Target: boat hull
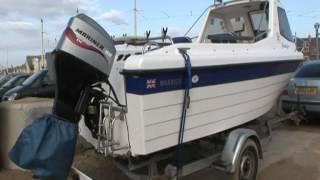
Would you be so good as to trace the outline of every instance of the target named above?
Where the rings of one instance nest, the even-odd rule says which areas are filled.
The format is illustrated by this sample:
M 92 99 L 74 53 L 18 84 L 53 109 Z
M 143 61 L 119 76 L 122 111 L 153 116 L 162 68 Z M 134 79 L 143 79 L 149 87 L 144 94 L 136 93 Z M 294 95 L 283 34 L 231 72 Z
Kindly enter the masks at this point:
M 286 85 L 293 72 L 297 68 L 299 61 L 282 64 L 281 68 L 274 65 L 267 69 L 265 64 L 256 70 L 248 71 L 247 66 L 242 66 L 240 69 L 236 67 L 230 67 L 231 72 L 225 73 L 229 67 L 225 67 L 218 70 L 210 71 L 214 74 L 206 74 L 205 70 L 194 71 L 193 76 L 193 87 L 190 92 L 191 103 L 187 113 L 184 137 L 184 142 L 188 142 L 218 133 L 246 123 L 255 119 L 267 113 L 272 108 L 281 92 Z M 183 89 L 184 80 L 172 79 L 172 74 L 166 72 L 163 77 L 166 81 L 157 76 L 158 73 L 149 73 L 145 74 L 126 76 L 127 94 L 129 129 L 132 156 L 145 155 L 175 146 L 177 146 L 184 90 Z M 140 87 L 140 89 L 133 88 Z

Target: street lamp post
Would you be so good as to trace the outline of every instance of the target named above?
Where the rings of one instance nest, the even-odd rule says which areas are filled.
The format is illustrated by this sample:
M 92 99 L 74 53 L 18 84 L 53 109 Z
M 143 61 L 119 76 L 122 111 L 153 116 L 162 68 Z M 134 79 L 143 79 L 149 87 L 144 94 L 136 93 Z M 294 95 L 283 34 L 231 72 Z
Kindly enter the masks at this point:
M 138 32 L 138 27 L 137 22 L 138 24 L 137 19 L 137 12 L 138 14 L 137 6 L 137 0 L 134 0 L 134 11 L 133 9 L 134 13 L 134 35 L 136 38 L 138 33 L 137 30 Z
M 9 57 L 8 52 L 8 47 L 6 47 L 6 62 L 7 70 L 7 74 L 9 74 L 9 70 L 8 61 L 9 58 L 7 57 Z
M 38 65 L 40 66 L 38 67 L 40 71 L 41 67 L 41 63 L 45 62 L 44 61 L 44 52 L 45 54 L 44 49 L 44 44 L 43 40 L 44 42 L 44 37 L 43 24 L 43 20 L 41 17 L 41 62 L 40 60 Z
M 319 49 L 319 33 L 320 23 L 316 23 L 314 26 L 314 27 L 316 31 L 316 58 L 319 59 L 320 57 L 319 52 L 320 54 Z

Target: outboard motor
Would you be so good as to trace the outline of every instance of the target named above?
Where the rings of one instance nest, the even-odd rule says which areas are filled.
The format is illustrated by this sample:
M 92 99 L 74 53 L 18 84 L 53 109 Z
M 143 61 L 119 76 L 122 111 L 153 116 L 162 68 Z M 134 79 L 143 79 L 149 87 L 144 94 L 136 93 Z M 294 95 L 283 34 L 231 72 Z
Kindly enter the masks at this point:
M 118 102 L 113 89 L 108 79 L 116 52 L 112 39 L 104 29 L 93 20 L 84 14 L 80 14 L 71 19 L 59 42 L 53 54 L 54 73 L 56 77 L 56 94 L 52 114 L 46 114 L 35 120 L 28 126 L 24 129 L 10 153 L 11 160 L 24 169 L 31 169 L 34 177 L 44 180 L 51 180 L 53 179 L 66 180 L 73 161 L 78 133 L 78 123 L 82 114 L 90 114 L 88 112 L 93 103 L 97 106 L 101 100 L 108 98 L 113 98 L 103 92 L 101 81 L 109 84 L 109 89 L 114 95 L 113 99 Z M 90 123 L 86 122 L 89 128 L 94 129 L 93 125 L 95 122 Z M 90 119 L 98 119 L 92 117 Z M 91 113 L 95 115 L 98 113 Z
M 112 39 L 105 30 L 94 21 L 86 15 L 81 14 L 71 19 L 55 51 L 55 71 L 57 83 L 57 86 L 53 113 L 74 123 L 79 121 L 79 115 L 83 113 L 86 109 L 91 90 L 91 85 L 98 82 L 104 81 L 106 82 L 112 67 L 116 51 Z

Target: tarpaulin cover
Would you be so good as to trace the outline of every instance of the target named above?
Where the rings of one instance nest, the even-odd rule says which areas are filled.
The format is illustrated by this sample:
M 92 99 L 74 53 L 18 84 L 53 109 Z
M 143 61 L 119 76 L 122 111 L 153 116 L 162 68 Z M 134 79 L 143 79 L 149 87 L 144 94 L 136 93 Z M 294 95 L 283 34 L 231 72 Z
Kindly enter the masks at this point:
M 33 123 L 28 126 L 23 130 L 16 143 L 12 149 L 9 155 L 12 161 L 22 168 L 32 170 L 34 177 L 46 180 L 66 180 L 73 161 L 78 133 L 78 127 L 77 125 L 66 121 L 52 114 L 46 114 L 41 117 L 33 121 Z

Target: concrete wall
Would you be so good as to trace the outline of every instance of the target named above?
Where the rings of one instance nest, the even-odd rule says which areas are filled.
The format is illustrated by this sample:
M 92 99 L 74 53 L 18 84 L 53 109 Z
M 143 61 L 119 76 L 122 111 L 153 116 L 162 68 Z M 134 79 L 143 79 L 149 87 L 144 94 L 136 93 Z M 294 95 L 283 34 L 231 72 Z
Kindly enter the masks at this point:
M 19 169 L 14 163 L 10 161 L 8 157 L 8 153 L 15 143 L 20 134 L 24 127 L 25 127 L 34 119 L 40 116 L 45 113 L 51 112 L 53 101 L 49 99 L 31 98 L 28 98 L 20 100 L 11 102 L 0 103 L 0 168 L 13 169 Z

